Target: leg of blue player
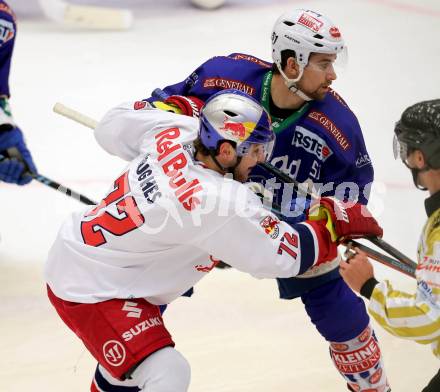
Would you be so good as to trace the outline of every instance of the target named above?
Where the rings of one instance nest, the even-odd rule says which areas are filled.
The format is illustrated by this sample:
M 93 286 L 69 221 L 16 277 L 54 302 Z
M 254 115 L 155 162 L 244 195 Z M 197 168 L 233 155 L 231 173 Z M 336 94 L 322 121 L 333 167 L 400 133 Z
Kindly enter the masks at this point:
M 369 390 L 374 390 L 380 392 L 387 392 L 391 390 L 388 383 L 383 364 L 381 352 L 375 334 L 371 327 L 369 317 L 364 302 L 352 292 L 341 278 L 331 281 L 302 295 L 301 297 L 309 316 L 319 332 L 330 343 L 330 355 L 337 369 L 347 382 L 348 388 L 354 392 Z

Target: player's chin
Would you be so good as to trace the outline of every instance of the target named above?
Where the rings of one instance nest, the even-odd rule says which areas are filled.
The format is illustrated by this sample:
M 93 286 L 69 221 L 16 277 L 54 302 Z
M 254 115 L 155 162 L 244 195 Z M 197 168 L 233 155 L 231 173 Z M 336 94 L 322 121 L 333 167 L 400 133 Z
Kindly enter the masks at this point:
M 243 183 L 247 181 L 253 168 L 254 167 L 251 167 L 245 170 L 236 171 L 235 175 L 235 179 L 238 181 Z
M 329 88 L 320 88 L 320 89 L 316 91 L 312 94 L 311 93 L 311 98 L 314 100 L 320 101 L 324 100 L 329 90 Z

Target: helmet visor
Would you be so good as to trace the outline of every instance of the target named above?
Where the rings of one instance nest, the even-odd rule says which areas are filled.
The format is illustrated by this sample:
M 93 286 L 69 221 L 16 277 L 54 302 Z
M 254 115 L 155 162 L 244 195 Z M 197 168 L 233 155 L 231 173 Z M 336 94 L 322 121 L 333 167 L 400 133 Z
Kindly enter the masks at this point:
M 308 62 L 306 66 L 314 70 L 325 73 L 330 72 L 334 72 L 338 74 L 346 70 L 348 63 L 348 51 L 346 46 L 337 53 L 318 52 L 318 51 L 311 53 Z
M 414 149 L 410 147 L 407 143 L 401 140 L 396 136 L 398 135 L 394 135 L 393 142 L 393 152 L 395 160 L 400 159 L 407 167 L 408 165 L 408 158 L 410 154 L 414 151 Z
M 272 156 L 275 140 L 275 135 L 273 134 L 269 141 L 261 142 L 257 142 L 254 140 L 248 140 L 243 142 L 238 145 L 237 150 L 237 155 L 242 157 L 247 154 L 255 155 L 259 162 L 267 162 Z

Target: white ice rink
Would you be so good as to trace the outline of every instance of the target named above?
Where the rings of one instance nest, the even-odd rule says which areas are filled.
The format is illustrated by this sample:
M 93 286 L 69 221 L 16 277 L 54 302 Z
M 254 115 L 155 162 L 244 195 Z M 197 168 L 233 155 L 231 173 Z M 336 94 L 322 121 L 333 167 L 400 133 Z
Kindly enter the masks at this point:
M 440 98 L 440 0 L 414 0 L 232 1 L 219 11 L 203 12 L 188 7 L 185 0 L 138 0 L 120 2 L 137 8 L 135 25 L 131 31 L 110 33 L 68 30 L 42 19 L 20 18 L 11 76 L 12 110 L 27 139 L 41 173 L 97 199 L 101 198 L 124 164 L 100 150 L 89 130 L 56 115 L 51 110 L 54 103 L 60 101 L 98 119 L 106 110 L 122 101 L 146 97 L 156 87 L 183 80 L 199 63 L 214 55 L 243 52 L 270 59 L 270 34 L 273 23 L 283 11 L 301 6 L 321 11 L 336 20 L 349 46 L 349 67 L 334 84 L 335 89 L 345 98 L 359 118 L 375 168 L 378 186 L 372 207 L 385 229 L 385 239 L 412 257 L 425 216 L 423 205 L 425 194 L 414 189 L 408 170 L 392 157 L 392 127 L 405 107 L 420 100 Z M 192 364 L 192 392 L 290 392 L 297 391 L 328 392 L 345 391 L 345 385 L 329 358 L 327 346 L 309 321 L 300 301 L 280 301 L 275 281 L 259 281 L 239 272 L 215 270 L 197 286 L 193 299 L 180 299 L 169 307 L 164 318 L 180 350 Z M 78 339 L 60 321 L 46 299 L 42 271 L 46 254 L 63 219 L 83 205 L 37 183 L 21 188 L 0 183 L 0 392 L 37 391 L 88 391 L 95 364 Z M 395 338 L 377 328 L 393 392 L 419 392 L 440 366 L 428 348 Z M 376 264 L 377 277 L 392 279 L 401 289 L 415 290 L 413 281 Z M 12 6 L 31 6 L 31 0 L 9 1 Z

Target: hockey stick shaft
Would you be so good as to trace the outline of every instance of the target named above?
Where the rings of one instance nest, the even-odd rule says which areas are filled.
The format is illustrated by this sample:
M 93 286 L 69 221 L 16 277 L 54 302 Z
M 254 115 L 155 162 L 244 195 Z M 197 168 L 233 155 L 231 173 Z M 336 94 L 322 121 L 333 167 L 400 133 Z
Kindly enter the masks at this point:
M 32 178 L 41 183 L 70 197 L 74 198 L 79 201 L 85 204 L 90 205 L 96 205 L 96 202 L 81 194 L 47 177 L 40 174 L 27 171 L 25 174 L 29 174 Z M 7 151 L 7 156 L 0 154 L 0 162 L 6 159 L 10 158 L 14 158 L 21 161 L 21 156 L 19 152 L 14 148 L 9 148 Z
M 314 200 L 318 200 L 320 197 L 309 190 L 305 190 L 298 181 L 292 178 L 288 175 L 272 165 L 268 163 L 262 163 L 258 165 L 263 168 L 267 171 L 272 174 L 281 181 L 285 183 L 290 183 L 294 185 L 300 193 L 302 193 Z M 415 269 L 417 264 L 397 249 L 382 239 L 377 237 L 369 237 L 364 239 L 369 241 L 401 262 Z
M 31 176 L 37 181 L 53 189 L 79 201 L 84 204 L 89 205 L 97 205 L 97 202 L 90 199 L 84 195 L 69 188 L 51 179 L 40 174 L 32 173 L 31 172 Z
M 368 257 L 382 264 L 406 275 L 410 277 L 415 278 L 415 274 L 416 268 L 408 265 L 398 260 L 392 258 L 379 252 L 372 249 L 356 241 L 352 240 L 344 244 L 349 249 L 355 247 L 367 254 Z
M 81 124 L 91 129 L 95 129 L 98 123 L 97 121 L 88 116 L 81 113 L 62 104 L 58 102 L 53 106 L 53 111 L 63 116 Z

